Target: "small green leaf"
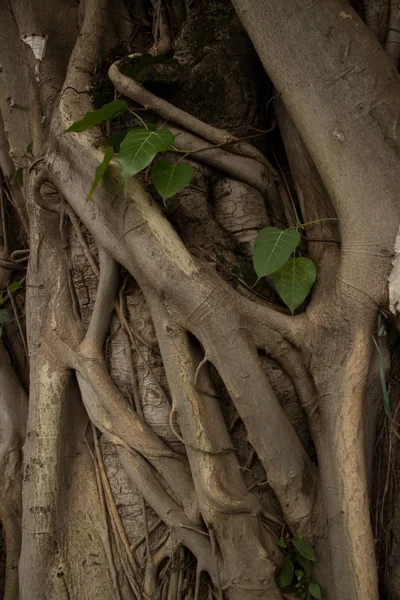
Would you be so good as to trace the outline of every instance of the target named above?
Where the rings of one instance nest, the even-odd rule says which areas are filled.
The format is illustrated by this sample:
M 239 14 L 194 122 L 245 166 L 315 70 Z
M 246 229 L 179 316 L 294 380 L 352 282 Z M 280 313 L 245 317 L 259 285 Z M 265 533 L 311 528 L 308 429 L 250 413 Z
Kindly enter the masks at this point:
M 278 576 L 277 581 L 279 587 L 282 588 L 286 587 L 290 585 L 293 579 L 294 573 L 294 566 L 292 560 L 287 556 L 281 569 Z
M 23 169 L 24 168 L 20 167 L 16 169 L 15 176 L 15 184 L 18 186 L 22 187 L 23 185 Z
M 315 582 L 310 582 L 308 586 L 308 590 L 311 596 L 316 599 L 321 600 L 322 598 L 322 593 L 321 588 L 319 584 Z
M 189 184 L 193 177 L 193 169 L 191 165 L 187 163 L 181 162 L 174 163 L 167 160 L 158 160 L 153 166 L 151 170 L 151 176 L 152 182 L 162 198 L 164 202 L 182 189 Z
M 27 147 L 26 150 L 26 152 L 29 156 L 29 154 L 32 155 L 32 151 L 33 145 L 32 147 L 32 142 L 30 142 Z
M 258 278 L 269 275 L 282 267 L 287 261 L 300 242 L 300 235 L 297 230 L 293 229 L 281 230 L 274 227 L 267 227 L 259 231 L 255 243 L 253 253 L 253 264 Z
M 278 293 L 293 315 L 295 309 L 301 304 L 308 295 L 315 281 L 316 275 L 316 270 L 312 260 L 305 258 L 290 258 L 287 263 L 276 272 L 271 275 Z
M 7 291 L 10 292 L 12 292 L 21 288 L 22 287 L 19 281 L 14 281 L 7 287 Z
M 122 174 L 125 180 L 141 171 L 150 164 L 158 152 L 162 152 L 170 149 L 173 144 L 175 139 L 173 134 L 168 130 L 164 129 L 156 131 L 144 128 L 138 128 L 130 131 L 122 142 L 120 152 L 117 159 L 121 167 Z
M 315 555 L 314 550 L 310 543 L 303 539 L 297 537 L 290 540 L 300 555 L 309 560 L 315 562 Z
M 105 152 L 102 162 L 98 165 L 95 171 L 95 176 L 93 182 L 86 200 L 87 203 L 91 198 L 93 194 L 99 183 L 104 176 L 109 165 L 114 155 L 114 150 L 112 147 L 108 147 Z
M 311 562 L 299 554 L 295 552 L 295 559 L 302 567 L 306 576 L 310 578 L 311 570 Z
M 275 539 L 275 543 L 279 546 L 283 548 L 287 548 L 287 545 L 285 540 L 282 537 L 276 540 Z
M 99 109 L 94 111 L 87 112 L 81 120 L 74 123 L 65 131 L 67 132 L 81 132 L 92 128 L 106 121 L 115 117 L 128 110 L 129 108 L 125 101 L 115 100 L 106 104 Z
M 7 310 L 1 309 L 0 310 L 0 325 L 8 323 L 11 319 L 10 315 Z

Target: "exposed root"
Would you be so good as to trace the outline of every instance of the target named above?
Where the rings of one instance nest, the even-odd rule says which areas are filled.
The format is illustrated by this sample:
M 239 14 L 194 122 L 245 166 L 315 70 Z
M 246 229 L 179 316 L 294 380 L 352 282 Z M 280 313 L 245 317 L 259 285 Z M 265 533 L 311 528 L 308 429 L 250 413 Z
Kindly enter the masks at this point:
M 226 131 L 217 128 L 207 124 L 164 100 L 156 96 L 147 90 L 136 81 L 124 75 L 118 70 L 118 62 L 110 66 L 109 76 L 118 92 L 145 106 L 148 110 L 152 110 L 167 120 L 175 123 L 186 130 L 216 145 L 225 144 L 230 143 L 229 149 L 237 154 L 251 158 L 265 165 L 275 177 L 275 171 L 261 152 L 251 145 L 240 141 Z M 235 141 L 240 142 L 235 145 Z
M 165 8 L 163 0 L 152 0 L 153 12 L 153 31 L 154 43 L 152 47 L 149 51 L 150 54 L 157 55 L 164 55 L 171 49 L 171 37 L 169 32 L 169 28 L 165 12 Z
M 100 502 L 104 525 L 105 534 L 102 538 L 102 540 L 110 571 L 114 592 L 117 600 L 122 600 L 121 592 L 114 560 L 111 543 L 109 529 L 109 524 L 103 487 L 98 461 L 95 457 L 85 435 L 85 441 L 93 461 Z M 92 424 L 92 430 L 93 438 L 95 441 L 95 451 L 97 456 L 97 448 L 98 444 L 96 428 Z
M 142 596 L 140 591 L 139 584 L 140 578 L 136 559 L 130 548 L 124 527 L 114 500 L 110 484 L 108 479 L 100 446 L 98 441 L 96 429 L 92 425 L 93 431 L 96 457 L 102 484 L 112 525 L 116 534 L 120 539 L 124 554 L 122 558 L 122 562 L 125 573 L 135 595 L 137 600 L 141 600 Z

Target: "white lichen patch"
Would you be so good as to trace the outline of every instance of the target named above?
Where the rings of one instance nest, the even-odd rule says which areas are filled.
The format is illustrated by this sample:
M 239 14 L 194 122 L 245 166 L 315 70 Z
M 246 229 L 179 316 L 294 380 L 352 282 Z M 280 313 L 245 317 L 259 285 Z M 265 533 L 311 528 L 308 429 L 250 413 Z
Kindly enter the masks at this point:
M 343 133 L 339 131 L 334 130 L 332 133 L 333 137 L 338 141 L 340 142 L 344 142 L 345 141 L 345 137 Z

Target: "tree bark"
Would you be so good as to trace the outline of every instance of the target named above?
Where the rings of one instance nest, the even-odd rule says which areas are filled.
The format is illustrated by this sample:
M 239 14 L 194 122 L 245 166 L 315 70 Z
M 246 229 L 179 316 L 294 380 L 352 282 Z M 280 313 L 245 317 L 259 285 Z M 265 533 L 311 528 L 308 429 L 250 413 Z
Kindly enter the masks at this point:
M 276 540 L 301 535 L 316 548 L 312 576 L 328 600 L 376 600 L 380 597 L 376 547 L 370 518 L 376 443 L 384 449 L 380 435 L 386 344 L 380 324 L 389 302 L 388 280 L 400 216 L 398 199 L 400 84 L 396 68 L 395 7 L 387 1 L 363 2 L 358 14 L 344 1 L 221 0 L 167 3 L 130 3 L 99 0 L 45 6 L 8 0 L 0 8 L 0 103 L 1 233 L 0 288 L 3 305 L 13 316 L 3 328 L 0 344 L 0 452 L 3 462 L 0 513 L 7 545 L 5 600 L 75 599 L 244 600 L 292 598 L 297 588 L 279 589 L 277 575 L 286 555 Z M 177 150 L 189 151 L 195 175 L 193 182 L 162 207 L 146 172 L 124 182 L 115 159 L 88 203 L 86 199 L 97 166 L 103 159 L 103 134 L 149 123 L 172 130 Z M 300 255 L 313 258 L 318 275 L 310 299 L 290 317 L 269 281 L 253 286 L 252 249 L 259 228 L 269 225 L 301 231 Z M 118 95 L 128 101 L 131 112 L 104 126 L 78 133 L 64 133 L 74 121 Z M 46 41 L 46 51 L 39 59 L 32 51 L 29 35 Z M 390 343 L 397 341 L 397 330 L 387 321 Z M 15 294 L 6 287 L 16 279 L 22 284 Z M 395 418 L 384 425 L 397 435 Z M 126 59 L 141 69 L 126 72 Z M 296 592 L 310 598 L 307 585 Z M 18 168 L 24 174 L 23 186 L 18 185 Z M 382 485 L 392 490 L 389 474 Z M 383 492 L 383 508 L 390 494 Z

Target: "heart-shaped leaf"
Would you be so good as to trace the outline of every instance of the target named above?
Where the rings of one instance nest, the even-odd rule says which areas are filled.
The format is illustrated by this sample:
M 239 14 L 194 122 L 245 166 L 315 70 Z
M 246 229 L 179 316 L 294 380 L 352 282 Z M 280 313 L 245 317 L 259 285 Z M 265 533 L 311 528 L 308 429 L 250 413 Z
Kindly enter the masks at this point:
M 316 275 L 316 270 L 312 260 L 305 258 L 290 258 L 287 263 L 276 272 L 271 275 L 278 293 L 293 315 L 295 309 L 301 304 L 308 295 L 315 281 Z
M 281 589 L 290 585 L 293 579 L 294 573 L 294 565 L 291 559 L 287 555 L 284 562 L 284 563 L 279 573 L 277 580 L 278 585 Z
M 81 132 L 92 128 L 110 119 L 115 117 L 129 109 L 128 105 L 125 101 L 115 100 L 106 104 L 99 109 L 94 111 L 87 112 L 81 120 L 74 123 L 65 131 L 67 132 Z
M 111 146 L 106 149 L 102 162 L 97 166 L 95 172 L 95 176 L 91 188 L 87 197 L 86 202 L 90 200 L 93 194 L 99 183 L 104 176 L 108 166 L 110 163 L 114 155 L 114 150 Z
M 193 177 L 193 169 L 191 165 L 187 163 L 181 162 L 174 163 L 167 160 L 158 160 L 151 169 L 151 176 L 152 182 L 162 198 L 164 202 L 182 189 L 189 184 Z
M 164 152 L 172 146 L 175 140 L 175 136 L 167 129 L 162 129 L 155 131 L 143 128 L 137 128 L 129 132 L 121 144 L 121 150 L 116 160 L 120 163 L 123 178 L 128 180 L 128 177 L 132 177 L 147 167 L 158 152 Z
M 291 539 L 292 542 L 299 554 L 308 560 L 315 561 L 315 555 L 314 550 L 310 543 L 305 540 L 301 538 L 296 537 Z M 307 259 L 300 259 L 303 260 L 309 260 Z M 295 260 L 300 260 L 299 258 Z
M 123 140 L 124 140 L 126 136 L 133 129 L 123 129 L 125 130 L 118 131 L 111 134 L 106 138 L 105 143 L 106 146 L 112 146 L 117 149 L 119 149 Z M 153 124 L 146 124 L 146 128 L 151 131 L 156 131 L 156 126 Z
M 310 582 L 308 586 L 308 590 L 310 594 L 312 597 L 318 599 L 316 600 L 321 600 L 322 598 L 322 593 L 321 588 L 319 584 L 315 582 Z
M 274 227 L 266 227 L 259 232 L 256 239 L 253 252 L 253 265 L 259 279 L 260 278 L 273 273 L 282 267 L 287 261 L 300 242 L 300 234 L 294 229 L 281 230 Z
M 149 165 L 152 161 L 157 153 L 165 151 L 171 148 L 175 140 L 174 136 L 170 131 L 165 129 L 154 131 L 144 128 L 138 128 L 130 131 L 126 136 L 122 142 L 120 152 L 117 159 L 121 167 L 122 174 L 125 180 L 135 175 Z
M 0 310 L 0 325 L 8 323 L 11 319 L 10 315 L 7 310 L 1 309 Z

